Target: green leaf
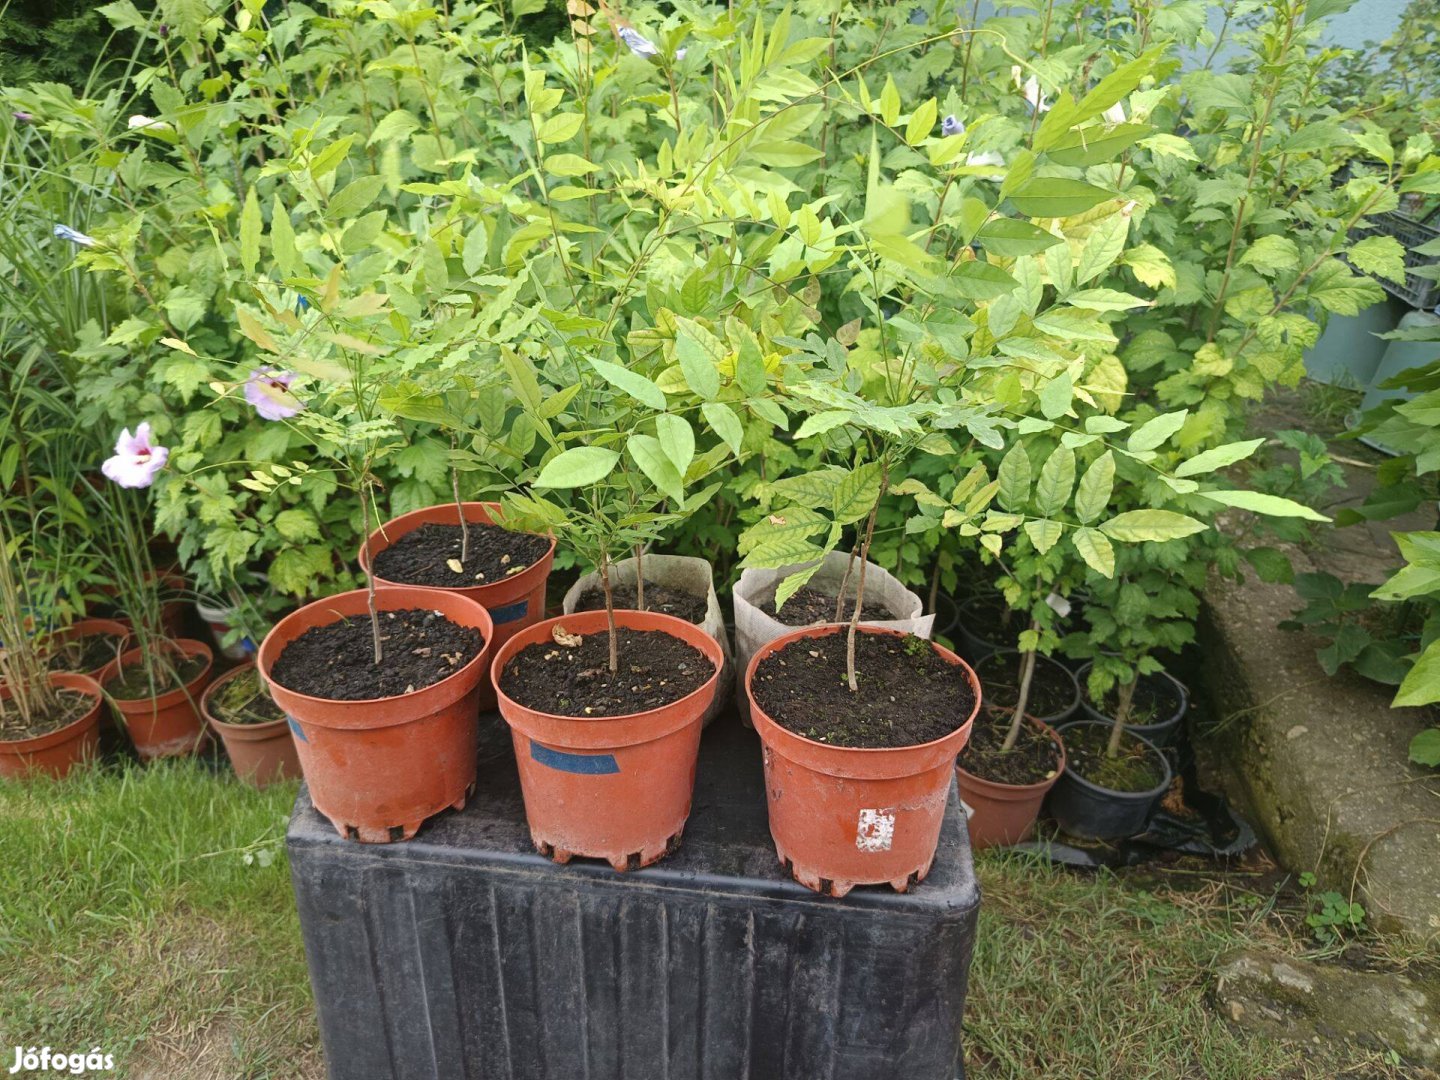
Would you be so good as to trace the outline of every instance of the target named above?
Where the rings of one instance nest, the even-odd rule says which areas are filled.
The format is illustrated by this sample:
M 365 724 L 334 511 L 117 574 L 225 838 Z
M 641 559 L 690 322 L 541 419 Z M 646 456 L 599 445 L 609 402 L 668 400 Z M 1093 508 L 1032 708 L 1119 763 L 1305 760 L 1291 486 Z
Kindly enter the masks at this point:
M 574 488 L 596 483 L 608 476 L 619 461 L 620 455 L 614 451 L 606 448 L 586 446 L 568 449 L 546 463 L 532 486 L 539 488 Z
M 1264 582 L 1272 584 L 1291 584 L 1294 580 L 1294 568 L 1288 557 L 1278 549 L 1271 547 L 1256 547 L 1242 550 L 1242 554 L 1255 570 L 1260 579 Z
M 1433 727 L 1424 730 L 1413 737 L 1408 747 L 1408 755 L 1411 761 L 1417 764 L 1434 768 L 1440 766 L 1440 728 Z M 1440 683 L 1437 684 L 1433 691 L 1440 697 Z
M 684 502 L 683 475 L 677 470 L 673 462 L 664 451 L 658 439 L 652 436 L 634 433 L 627 442 L 626 450 L 642 471 L 660 490 L 677 502 Z
M 1057 177 L 1035 177 L 1022 184 L 1009 198 L 1019 212 L 1031 218 L 1066 217 L 1079 214 L 1115 197 L 1114 193 L 1079 180 Z
M 299 276 L 303 265 L 298 256 L 293 228 L 289 216 L 289 212 L 277 194 L 272 204 L 272 210 L 270 234 L 272 254 L 283 276 Z
M 263 224 L 255 186 L 251 185 L 247 192 L 239 223 L 239 238 L 240 260 L 247 276 L 253 275 L 259 260 L 261 235 L 263 231 Z
M 676 339 L 675 356 L 686 382 L 692 391 L 706 401 L 713 401 L 720 392 L 721 380 L 718 365 L 728 354 L 726 347 L 714 334 L 699 324 L 681 317 L 677 320 L 679 328 Z
M 501 352 L 502 361 L 508 372 L 517 397 L 525 408 L 531 411 L 536 411 L 542 406 L 543 396 L 532 366 L 530 360 L 515 353 L 511 350 L 506 349 Z
M 1366 237 L 1351 246 L 1346 253 L 1347 260 L 1357 269 L 1365 273 L 1403 284 L 1406 278 L 1405 249 L 1395 237 L 1384 235 Z
M 924 141 L 934 130 L 938 112 L 937 101 L 931 97 L 914 110 L 906 126 L 905 141 L 913 147 Z
M 397 109 L 390 112 L 377 123 L 368 140 L 368 145 L 403 140 L 421 128 L 421 123 L 409 110 Z
M 1161 414 L 1153 418 L 1133 431 L 1127 442 L 1127 449 L 1133 453 L 1142 453 L 1156 449 L 1182 428 L 1188 416 L 1188 408 L 1177 411 Z
M 1114 160 L 1137 141 L 1151 131 L 1149 125 L 1127 123 L 1111 126 L 1097 126 L 1070 131 L 1046 151 L 1050 159 L 1058 164 L 1074 167 L 1084 167 Z
M 321 536 L 319 525 L 314 516 L 307 509 L 291 508 L 282 511 L 275 516 L 274 523 L 276 529 L 285 540 L 296 541 L 309 539 L 320 540 Z
M 1099 527 L 1110 538 L 1123 542 L 1163 542 L 1186 537 L 1205 530 L 1207 526 L 1194 518 L 1176 512 L 1156 509 L 1128 511 L 1108 520 Z
M 356 216 L 373 202 L 384 186 L 384 178 L 378 175 L 368 175 L 354 180 L 332 196 L 326 208 L 327 217 L 333 220 L 343 220 Z
M 1052 451 L 1042 468 L 1035 492 L 1035 503 L 1038 513 L 1046 517 L 1059 514 L 1069 501 L 1075 478 L 1076 464 L 1074 451 L 1062 444 Z
M 781 478 L 769 484 L 772 491 L 788 501 L 812 508 L 829 507 L 841 478 L 850 472 L 836 467 L 828 467 L 805 473 Z
M 572 177 L 584 175 L 598 170 L 599 166 L 580 156 L 572 153 L 565 153 L 550 156 L 545 159 L 545 171 L 553 175 L 563 177 Z
M 863 519 L 876 503 L 880 495 L 880 468 L 877 462 L 869 462 L 843 474 L 836 484 L 831 502 L 831 508 L 834 521 L 841 526 Z
M 701 411 L 707 423 L 738 458 L 741 453 L 744 434 L 743 423 L 728 405 L 716 402 L 706 402 L 701 405 Z
M 694 458 L 695 444 L 694 432 L 689 423 L 682 417 L 667 413 L 656 417 L 657 436 L 662 450 L 674 465 L 680 476 L 684 477 Z
M 1298 269 L 1300 262 L 1299 250 L 1294 241 L 1288 237 L 1280 235 L 1266 235 L 1258 238 L 1245 250 L 1238 261 L 1240 265 L 1253 267 L 1262 273 L 1269 274 Z
M 1108 505 L 1112 493 L 1115 464 L 1112 452 L 1107 450 L 1090 465 L 1082 476 L 1076 493 L 1075 504 L 1075 513 L 1080 522 L 1087 525 L 1095 521 Z
M 1115 557 L 1113 548 L 1108 539 L 1098 530 L 1091 528 L 1080 528 L 1072 536 L 1072 542 L 1075 548 L 1087 565 L 1106 578 L 1113 577 L 1115 566 Z
M 838 409 L 836 410 L 824 410 L 807 416 L 795 433 L 793 437 L 797 440 L 806 438 L 832 430 L 853 420 L 855 415 L 851 410 Z
M 1008 273 L 999 267 L 989 263 L 973 260 L 957 265 L 949 278 L 960 295 L 973 300 L 988 300 L 1009 293 L 1018 286 L 1018 282 Z
M 999 217 L 986 222 L 975 235 L 976 241 L 988 252 L 996 256 L 1010 258 L 1038 253 L 1063 242 L 1062 238 L 1029 222 L 1011 218 Z
M 1272 517 L 1297 518 L 1320 522 L 1329 522 L 1329 518 L 1297 502 L 1277 496 L 1251 490 L 1206 490 L 1199 493 L 1207 498 L 1229 506 Z
M 609 383 L 644 405 L 657 411 L 665 411 L 666 401 L 663 392 L 648 378 L 612 362 L 600 360 L 593 357 L 587 357 L 587 363 Z
M 1054 521 L 1039 519 L 1032 519 L 1025 522 L 1023 529 L 1038 553 L 1043 554 L 1049 551 L 1063 536 L 1064 528 L 1060 523 Z
M 1047 383 L 1039 392 L 1038 399 L 1042 413 L 1046 419 L 1057 420 L 1067 414 L 1070 408 L 1073 396 L 1073 379 L 1067 371 Z
M 538 138 L 540 142 L 552 144 L 565 141 L 573 137 L 581 129 L 584 117 L 578 113 L 559 113 L 546 118 L 538 127 Z
M 1032 473 L 1030 459 L 1023 443 L 1016 443 L 1006 454 L 999 467 L 997 476 L 999 483 L 998 501 L 1004 509 L 1016 512 L 1023 510 L 1029 499 Z
M 1402 682 L 1391 704 L 1392 708 L 1430 705 L 1440 701 L 1440 640 L 1431 643 L 1420 656 Z
M 355 137 L 352 133 L 328 145 L 310 160 L 309 171 L 312 178 L 318 180 L 336 169 L 347 156 Z
M 1255 439 L 1224 444 L 1198 454 L 1182 463 L 1175 469 L 1174 475 L 1178 477 L 1187 477 L 1211 472 L 1225 467 L 1247 458 L 1265 442 L 1264 438 Z

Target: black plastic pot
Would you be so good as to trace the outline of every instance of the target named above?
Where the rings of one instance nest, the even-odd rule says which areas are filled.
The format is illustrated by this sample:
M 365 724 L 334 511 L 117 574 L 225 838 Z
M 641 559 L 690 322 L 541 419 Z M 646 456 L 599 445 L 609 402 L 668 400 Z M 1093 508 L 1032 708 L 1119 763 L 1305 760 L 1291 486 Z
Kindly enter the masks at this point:
M 1051 657 L 1038 655 L 1036 659 L 1036 679 L 1042 670 L 1048 671 L 1051 677 L 1069 685 L 1073 691 L 1069 705 L 1057 713 L 1043 714 L 1036 711 L 1033 705 L 1027 709 L 1027 715 L 1041 723 L 1053 728 L 1075 716 L 1080 704 L 1081 690 L 1073 672 Z M 987 705 L 1007 709 L 1012 715 L 1016 702 L 1003 703 L 994 701 L 986 688 L 986 673 L 992 661 L 996 661 L 1008 654 L 1016 654 L 1018 650 L 1011 648 L 996 649 L 975 663 L 974 667 L 981 684 Z
M 981 595 L 968 598 L 958 604 L 954 632 L 950 635 L 956 646 L 956 651 L 972 665 L 1013 642 L 1013 638 L 993 638 L 987 635 L 996 634 L 998 630 L 994 619 L 979 612 L 980 605 L 992 600 L 990 596 Z
M 943 593 L 938 593 L 935 599 L 932 638 L 941 637 L 953 645 L 956 644 L 956 627 L 958 619 L 958 609 L 954 599 Z
M 1174 703 L 1174 708 L 1165 720 L 1145 725 L 1127 725 L 1126 730 L 1143 738 L 1158 747 L 1167 747 L 1171 744 L 1188 709 L 1188 692 L 1185 686 L 1166 671 L 1141 676 L 1141 685 L 1158 686 L 1161 692 L 1170 694 Z M 1092 664 L 1088 662 L 1076 671 L 1075 677 L 1081 690 L 1080 699 L 1081 713 L 1086 719 L 1111 724 L 1113 718 L 1098 710 L 1090 700 L 1086 686 Z
M 1048 795 L 1046 808 L 1065 832 L 1079 838 L 1106 840 L 1134 836 L 1144 831 L 1156 807 L 1172 782 L 1173 772 L 1165 755 L 1149 740 L 1134 734 L 1132 729 L 1127 729 L 1125 738 L 1134 738 L 1146 746 L 1161 764 L 1164 773 L 1162 781 L 1152 789 L 1142 792 L 1124 792 L 1112 790 L 1087 780 L 1076 772 L 1074 758 Z M 1064 740 L 1067 731 L 1086 725 L 1098 725 L 1110 730 L 1109 721 L 1075 720 L 1056 729 Z

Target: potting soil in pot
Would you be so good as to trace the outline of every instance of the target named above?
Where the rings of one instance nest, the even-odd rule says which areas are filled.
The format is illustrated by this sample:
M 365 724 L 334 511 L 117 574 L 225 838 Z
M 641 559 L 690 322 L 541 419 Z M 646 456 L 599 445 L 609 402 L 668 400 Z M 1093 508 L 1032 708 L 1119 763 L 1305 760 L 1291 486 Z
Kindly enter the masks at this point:
M 263 689 L 257 673 L 251 669 L 226 682 L 213 692 L 209 701 L 209 707 L 216 719 L 229 724 L 262 724 L 285 718 L 284 712 Z
M 95 699 L 91 696 L 70 689 L 56 689 L 57 707 L 41 715 L 32 715 L 30 722 L 26 724 L 13 708 L 8 708 L 0 717 L 0 742 L 16 742 L 36 738 L 58 730 L 74 722 L 95 706 Z
M 379 612 L 383 658 L 377 665 L 374 660 L 371 619 L 366 615 L 351 616 L 323 626 L 311 627 L 285 647 L 271 668 L 270 678 L 289 690 L 327 700 L 365 700 L 409 694 L 455 674 L 478 655 L 485 643 L 478 629 L 456 625 L 434 610 L 408 609 Z
M 1026 786 L 1042 782 L 1053 776 L 1060 763 L 1060 751 L 1054 740 L 1042 729 L 1032 723 L 1022 723 L 1015 745 L 1008 751 L 1002 749 L 1010 724 L 1012 714 L 984 707 L 977 717 L 968 742 L 959 755 L 958 765 L 968 773 L 986 781 L 1016 786 Z
M 707 598 L 653 583 L 647 579 L 645 586 L 645 610 L 674 616 L 696 625 L 704 624 L 707 613 Z M 618 609 L 638 610 L 638 593 L 633 585 L 616 585 L 612 587 L 613 608 Z M 606 605 L 603 591 L 598 589 L 587 589 L 581 596 L 576 607 L 576 611 L 604 610 Z
M 836 618 L 837 596 L 828 594 L 810 586 L 803 586 L 787 599 L 777 612 L 774 594 L 759 605 L 760 610 L 769 616 L 787 625 L 797 627 L 848 621 L 854 614 L 854 601 L 848 597 L 842 602 L 840 618 Z M 899 618 L 887 607 L 871 599 L 862 607 L 862 619 L 873 621 L 890 621 Z
M 122 667 L 118 675 L 106 681 L 104 688 L 112 697 L 123 700 L 138 700 L 158 695 L 185 686 L 202 673 L 210 663 L 210 659 L 203 655 L 177 655 L 169 657 L 167 668 L 157 673 L 160 677 L 153 686 L 145 664 L 135 663 Z
M 1161 723 L 1173 717 L 1180 707 L 1180 700 L 1173 684 L 1162 675 L 1141 676 L 1136 686 L 1132 699 L 1130 713 L 1126 723 L 1131 726 L 1140 726 Z M 1102 715 L 1113 717 L 1119 701 L 1119 687 L 1114 687 L 1105 695 L 1103 703 L 1094 703 L 1087 684 L 1081 689 L 1085 698 Z
M 576 636 L 557 628 L 552 641 L 529 645 L 516 654 L 502 671 L 500 688 L 506 696 L 525 707 L 555 715 L 577 717 L 601 717 L 631 715 L 667 705 L 689 695 L 713 677 L 716 668 L 702 651 L 662 631 L 617 630 L 618 672 L 609 671 L 609 634 L 605 631 Z
M 391 545 L 373 556 L 373 569 L 376 576 L 386 581 L 432 587 L 463 588 L 494 583 L 522 571 L 541 559 L 550 548 L 548 537 L 511 531 L 495 525 L 472 522 L 468 524 L 468 556 L 462 563 L 462 531 L 459 525 L 428 523 L 395 539 Z
M 1075 700 L 1075 685 L 1072 678 L 1044 657 L 1037 657 L 1026 710 L 1029 715 L 1041 718 L 1055 716 L 1072 708 Z M 976 664 L 976 673 L 981 682 L 987 704 L 1011 710 L 1018 703 L 1023 654 L 1015 652 L 1001 652 L 987 657 Z
M 928 641 L 917 637 L 859 633 L 856 642 L 857 692 L 848 690 L 845 632 L 818 638 L 800 638 L 764 658 L 757 666 L 750 686 L 756 705 L 784 728 L 817 742 L 853 748 L 885 748 L 918 745 L 946 736 L 966 721 L 974 705 L 974 694 L 964 668 L 947 662 Z
M 54 671 L 83 673 L 95 671 L 117 658 L 121 651 L 121 642 L 118 637 L 105 633 L 88 634 L 60 645 L 50 657 L 48 663 L 49 670 Z
M 1064 734 L 1069 770 L 1094 784 L 1119 792 L 1143 792 L 1155 788 L 1164 777 L 1164 772 L 1153 751 L 1137 740 L 1123 737 L 1115 758 L 1109 757 L 1106 752 L 1111 730 L 1103 724 L 1092 723 L 1067 727 Z

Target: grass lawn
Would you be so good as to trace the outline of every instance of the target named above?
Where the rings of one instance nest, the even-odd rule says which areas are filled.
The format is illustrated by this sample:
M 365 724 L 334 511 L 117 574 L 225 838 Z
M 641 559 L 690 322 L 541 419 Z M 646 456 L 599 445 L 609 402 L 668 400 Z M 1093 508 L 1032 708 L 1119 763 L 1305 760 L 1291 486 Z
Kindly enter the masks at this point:
M 160 1080 L 323 1077 L 323 1069 L 281 838 L 295 785 L 255 792 L 197 762 L 110 767 L 54 783 L 0 786 L 0 1038 L 8 1070 L 16 1044 L 113 1052 L 119 1076 Z M 1277 913 L 1261 876 L 1170 873 L 1142 888 L 1139 879 L 1079 876 L 1015 858 L 993 856 L 980 859 L 984 903 L 967 1026 L 971 1077 L 1230 1079 L 1405 1076 L 1375 1053 L 1358 1049 L 1341 1061 L 1234 1032 L 1207 1002 L 1210 968 L 1217 954 L 1254 942 L 1298 952 L 1293 918 Z

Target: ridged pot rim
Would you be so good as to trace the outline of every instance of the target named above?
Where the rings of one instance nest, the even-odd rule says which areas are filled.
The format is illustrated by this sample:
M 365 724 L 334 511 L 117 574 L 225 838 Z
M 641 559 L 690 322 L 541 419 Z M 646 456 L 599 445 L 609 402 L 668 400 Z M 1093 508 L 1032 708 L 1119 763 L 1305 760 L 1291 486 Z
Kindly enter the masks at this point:
M 96 679 L 87 674 L 72 672 L 49 672 L 49 680 L 52 686 L 80 691 L 93 699 L 91 707 L 70 723 L 42 735 L 16 740 L 0 740 L 0 754 L 21 755 L 40 752 L 72 740 L 86 727 L 98 724 L 99 713 L 104 701 L 104 692 Z M 9 695 L 9 686 L 0 683 L 0 694 Z
M 1051 777 L 1025 785 L 1010 784 L 981 777 L 969 771 L 957 760 L 956 770 L 965 778 L 965 784 L 998 801 L 1017 801 L 1046 791 L 1055 784 L 1066 771 L 1068 760 L 1063 740 L 1054 726 L 1032 715 L 1027 715 L 1027 722 L 1042 729 L 1058 747 L 1060 756 L 1058 766 Z
M 1160 732 L 1172 728 L 1182 720 L 1188 711 L 1189 699 L 1188 687 L 1168 671 L 1163 669 L 1141 678 L 1162 677 L 1173 685 L 1178 696 L 1177 710 L 1167 719 L 1148 724 L 1126 724 L 1126 732 Z M 1086 719 L 1108 723 L 1112 722 L 1113 718 L 1102 712 L 1091 702 L 1085 688 L 1086 679 L 1094 661 L 1090 660 L 1075 671 L 1074 676 L 1080 694 L 1079 705 L 1086 714 Z
M 1054 658 L 1044 654 L 1037 654 L 1037 663 L 1044 662 L 1064 675 L 1071 684 L 1074 694 L 1069 708 L 1059 713 L 1038 718 L 1047 724 L 1061 722 L 1072 715 L 1081 702 L 1083 697 L 1080 685 L 1074 672 Z M 976 661 L 975 666 L 978 679 L 981 667 L 994 661 L 995 657 L 1002 657 L 1013 654 L 1021 656 L 1021 651 L 1013 647 L 1000 647 Z M 1027 716 L 1035 717 L 1027 712 Z
M 205 720 L 218 731 L 244 741 L 262 741 L 276 737 L 282 733 L 288 734 L 289 726 L 288 718 L 284 717 L 255 724 L 238 724 L 221 720 L 211 708 L 211 699 L 218 689 L 248 671 L 258 671 L 257 664 L 253 659 L 249 659 L 220 675 L 209 684 L 200 699 L 200 707 Z
M 186 658 L 202 657 L 205 661 L 203 669 L 181 686 L 163 692 L 158 695 L 135 698 L 121 698 L 107 692 L 108 696 L 122 714 L 146 714 L 191 700 L 196 700 L 196 689 L 211 673 L 214 661 L 213 652 L 204 642 L 188 638 L 168 639 L 159 645 L 162 650 L 179 652 Z M 95 679 L 103 687 L 133 661 L 141 659 L 146 651 L 142 645 L 123 651 L 118 658 L 107 663 Z

